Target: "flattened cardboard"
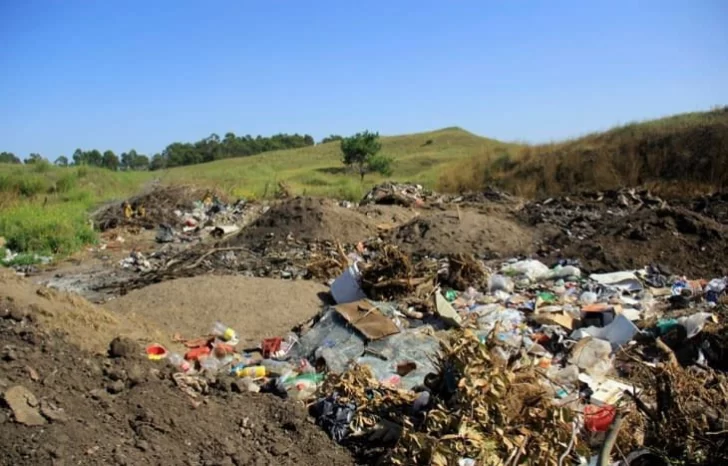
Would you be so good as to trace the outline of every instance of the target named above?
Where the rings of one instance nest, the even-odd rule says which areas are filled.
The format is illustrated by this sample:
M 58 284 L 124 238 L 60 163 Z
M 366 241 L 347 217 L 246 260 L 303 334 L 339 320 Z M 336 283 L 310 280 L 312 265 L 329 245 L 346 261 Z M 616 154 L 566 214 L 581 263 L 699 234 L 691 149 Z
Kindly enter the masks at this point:
M 369 340 L 377 340 L 400 332 L 392 320 L 385 316 L 374 306 L 365 300 L 361 300 L 350 303 L 343 304 L 335 306 L 335 310 L 348 322 Z

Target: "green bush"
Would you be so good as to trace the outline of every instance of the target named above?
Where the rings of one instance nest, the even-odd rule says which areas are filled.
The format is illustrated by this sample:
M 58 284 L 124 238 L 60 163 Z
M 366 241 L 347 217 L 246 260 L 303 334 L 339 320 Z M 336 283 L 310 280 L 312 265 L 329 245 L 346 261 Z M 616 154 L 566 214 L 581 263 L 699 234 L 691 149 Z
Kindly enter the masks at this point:
M 34 252 L 59 255 L 67 255 L 81 248 L 84 244 L 96 242 L 96 235 L 88 222 L 85 207 L 82 203 L 67 203 L 43 207 L 39 205 L 23 205 L 5 210 L 0 218 L 0 236 L 4 236 L 7 241 L 7 247 L 13 251 Z

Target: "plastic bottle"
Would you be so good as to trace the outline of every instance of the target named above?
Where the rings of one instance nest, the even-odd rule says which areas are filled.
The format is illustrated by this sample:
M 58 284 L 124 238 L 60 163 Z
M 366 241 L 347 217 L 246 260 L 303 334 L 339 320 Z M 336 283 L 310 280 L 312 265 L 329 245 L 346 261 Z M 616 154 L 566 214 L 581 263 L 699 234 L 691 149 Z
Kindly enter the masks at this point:
M 235 366 L 232 370 L 233 374 L 239 377 L 261 378 L 267 376 L 266 368 L 263 366 L 253 366 L 245 367 Z
M 210 356 L 203 359 L 200 362 L 201 369 L 209 373 L 214 373 L 218 372 L 221 366 L 221 362 L 218 358 Z
M 191 366 L 189 362 L 183 358 L 180 354 L 176 353 L 171 353 L 168 357 L 170 364 L 185 373 L 191 370 Z
M 280 376 L 284 374 L 293 370 L 293 366 L 289 363 L 284 361 L 279 361 L 271 359 L 265 359 L 260 362 L 260 366 L 265 367 L 266 373 L 272 375 L 276 376 Z
M 212 333 L 213 335 L 217 336 L 224 341 L 229 341 L 236 337 L 236 332 L 231 328 L 219 321 L 217 321 L 213 324 Z

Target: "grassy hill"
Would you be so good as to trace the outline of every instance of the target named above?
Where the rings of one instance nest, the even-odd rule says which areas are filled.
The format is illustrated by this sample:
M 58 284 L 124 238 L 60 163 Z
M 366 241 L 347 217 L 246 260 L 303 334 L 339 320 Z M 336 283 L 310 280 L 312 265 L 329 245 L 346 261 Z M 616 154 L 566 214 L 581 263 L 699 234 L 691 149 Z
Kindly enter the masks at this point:
M 609 189 L 627 186 L 647 186 L 666 195 L 720 190 L 728 188 L 728 106 L 710 111 L 687 113 L 644 122 L 633 123 L 568 141 L 542 145 L 515 147 L 506 155 L 487 154 L 475 156 L 452 166 L 441 178 L 439 187 L 444 190 L 475 190 L 489 184 L 497 184 L 508 190 L 524 196 L 547 195 L 566 193 L 581 189 Z
M 252 156 L 151 172 L 116 172 L 90 167 L 59 168 L 45 164 L 24 166 L 0 164 L 0 235 L 7 240 L 7 246 L 14 250 L 61 254 L 69 254 L 85 244 L 93 241 L 95 236 L 88 223 L 88 211 L 101 202 L 129 197 L 152 180 L 158 179 L 164 184 L 191 184 L 219 189 L 234 197 L 260 198 L 274 196 L 278 182 L 285 182 L 295 194 L 318 195 L 357 200 L 374 184 L 384 179 L 377 175 L 367 176 L 362 185 L 357 175 L 345 172 L 340 160 L 339 143 L 334 142 L 305 148 L 270 152 Z M 434 188 L 443 167 L 477 154 L 508 150 L 509 145 L 478 136 L 458 128 L 448 128 L 437 131 L 382 138 L 383 153 L 395 157 L 394 179 L 416 181 Z
M 374 184 L 381 182 L 384 178 L 378 175 L 366 175 L 363 186 L 355 174 L 347 173 L 342 164 L 338 141 L 304 148 L 269 152 L 249 157 L 229 159 L 198 165 L 174 168 L 159 173 L 163 183 L 188 183 L 215 186 L 235 196 L 264 197 L 272 195 L 277 183 L 283 181 L 297 194 L 329 196 L 353 200 L 357 200 Z M 479 154 L 507 150 L 511 145 L 478 136 L 458 128 L 447 128 L 442 130 L 399 136 L 382 137 L 382 153 L 395 157 L 394 178 L 400 180 L 411 180 L 432 187 L 436 185 L 443 166 Z
M 458 128 L 382 138 L 383 153 L 395 159 L 393 179 L 416 182 L 445 191 L 478 190 L 491 183 L 525 196 L 548 195 L 583 189 L 607 189 L 625 186 L 648 185 L 664 192 L 708 191 L 727 188 L 728 184 L 728 111 L 727 107 L 707 112 L 688 113 L 651 121 L 631 124 L 564 142 L 534 146 L 505 143 L 478 136 Z M 319 195 L 354 200 L 359 199 L 370 186 L 383 180 L 380 175 L 368 175 L 362 184 L 355 174 L 347 173 L 341 164 L 338 141 L 305 148 L 270 152 L 252 156 L 152 172 L 116 172 L 86 167 L 57 168 L 46 164 L 26 166 L 0 165 L 0 234 L 12 249 L 67 254 L 94 240 L 95 235 L 88 223 L 87 211 L 102 202 L 127 197 L 157 178 L 164 184 L 191 184 L 219 189 L 234 197 L 262 198 L 274 195 L 279 182 L 284 182 L 294 194 Z

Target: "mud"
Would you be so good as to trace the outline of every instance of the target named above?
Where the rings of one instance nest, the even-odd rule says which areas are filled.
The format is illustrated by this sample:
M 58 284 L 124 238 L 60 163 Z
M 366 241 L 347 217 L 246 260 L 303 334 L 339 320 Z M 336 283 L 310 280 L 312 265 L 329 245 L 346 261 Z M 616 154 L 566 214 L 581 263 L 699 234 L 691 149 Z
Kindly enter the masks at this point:
M 269 395 L 230 393 L 223 389 L 224 383 L 211 383 L 211 393 L 198 408 L 176 387 L 164 367 L 133 356 L 113 359 L 91 354 L 65 340 L 61 335 L 40 330 L 26 316 L 20 320 L 0 317 L 0 347 L 6 349 L 0 366 L 0 440 L 2 465 L 70 464 L 103 465 L 175 464 L 180 465 L 287 465 L 354 464 L 348 452 L 332 443 L 326 435 L 309 420 L 303 407 Z

